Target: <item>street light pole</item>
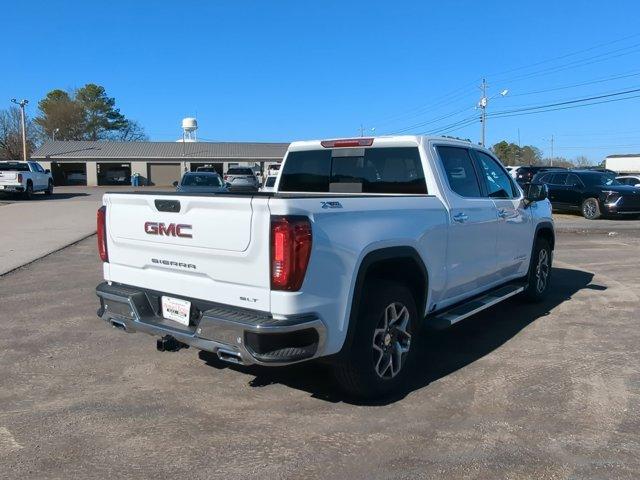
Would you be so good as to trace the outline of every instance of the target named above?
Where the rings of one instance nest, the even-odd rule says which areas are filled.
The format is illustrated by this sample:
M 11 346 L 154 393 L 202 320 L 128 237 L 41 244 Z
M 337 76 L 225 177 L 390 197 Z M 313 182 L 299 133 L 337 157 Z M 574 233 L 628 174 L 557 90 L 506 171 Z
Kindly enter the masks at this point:
M 20 106 L 21 112 L 21 123 L 22 133 L 23 155 L 23 161 L 27 161 L 26 135 L 25 109 L 26 104 L 28 104 L 28 100 L 24 99 L 18 102 L 15 98 L 10 101 Z
M 482 92 L 482 96 L 478 104 L 478 105 L 481 110 L 481 115 L 480 119 L 481 125 L 481 140 L 480 145 L 484 147 L 485 143 L 486 119 L 486 109 L 488 102 L 486 95 L 487 84 L 485 79 L 483 78 L 482 84 L 481 84 L 480 88 Z
M 58 131 L 59 133 L 59 128 L 55 128 L 54 130 L 53 128 L 52 135 L 52 141 L 55 141 L 55 136 Z
M 481 109 L 481 114 L 480 118 L 481 124 L 481 140 L 480 145 L 484 147 L 485 145 L 486 123 L 487 119 L 487 115 L 486 110 L 489 100 L 500 96 L 505 97 L 508 93 L 507 89 L 502 90 L 500 93 L 493 96 L 489 98 L 487 96 L 487 89 L 488 85 L 485 79 L 483 77 L 482 83 L 479 88 L 480 88 L 482 92 L 482 96 L 479 101 L 477 107 Z

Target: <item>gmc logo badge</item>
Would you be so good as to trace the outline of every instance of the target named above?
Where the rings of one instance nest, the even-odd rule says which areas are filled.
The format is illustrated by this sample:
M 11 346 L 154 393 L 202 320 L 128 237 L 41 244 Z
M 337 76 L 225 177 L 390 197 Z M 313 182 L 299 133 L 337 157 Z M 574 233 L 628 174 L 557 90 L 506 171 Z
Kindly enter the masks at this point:
M 192 238 L 192 234 L 184 231 L 188 231 L 192 230 L 192 225 L 184 224 L 177 224 L 171 223 L 167 225 L 163 223 L 153 222 L 145 222 L 144 227 L 145 233 L 152 235 L 171 236 L 185 238 Z

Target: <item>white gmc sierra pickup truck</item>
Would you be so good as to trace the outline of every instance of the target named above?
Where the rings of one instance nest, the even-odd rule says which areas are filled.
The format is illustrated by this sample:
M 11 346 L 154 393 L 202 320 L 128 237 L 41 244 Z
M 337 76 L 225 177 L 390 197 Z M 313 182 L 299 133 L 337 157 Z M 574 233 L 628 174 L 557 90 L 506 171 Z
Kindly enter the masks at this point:
M 99 317 L 125 332 L 142 331 L 159 337 L 159 350 L 174 350 L 187 345 L 215 353 L 223 360 L 240 364 L 281 365 L 323 357 L 335 364 L 336 377 L 345 390 L 359 396 L 377 396 L 392 391 L 405 381 L 415 352 L 413 339 L 423 323 L 442 329 L 516 294 L 532 300 L 540 299 L 548 290 L 555 234 L 545 186 L 530 184 L 521 189 L 491 152 L 464 141 L 435 137 L 403 136 L 299 142 L 290 144 L 273 192 L 244 194 L 106 193 L 97 218 L 99 256 L 103 260 L 105 281 L 95 290 L 100 300 Z
M 0 193 L 18 193 L 27 199 L 31 199 L 33 193 L 41 191 L 46 195 L 52 195 L 54 185 L 52 176 L 49 170 L 45 170 L 39 163 L 31 161 L 0 161 Z

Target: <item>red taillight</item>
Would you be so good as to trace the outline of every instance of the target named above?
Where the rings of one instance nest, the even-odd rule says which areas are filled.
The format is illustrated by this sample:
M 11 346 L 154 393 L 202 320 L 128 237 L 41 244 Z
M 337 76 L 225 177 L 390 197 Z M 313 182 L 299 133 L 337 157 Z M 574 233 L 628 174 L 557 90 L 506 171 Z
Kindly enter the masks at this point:
M 273 216 L 271 222 L 271 286 L 273 290 L 279 290 L 296 291 L 300 289 L 304 279 L 310 255 L 312 242 L 312 231 L 309 219 L 305 217 L 287 216 Z
M 228 179 L 228 175 L 224 175 L 223 178 L 225 181 Z
M 104 262 L 108 262 L 107 240 L 106 221 L 106 206 L 103 206 L 98 209 L 97 214 L 97 233 L 98 251 L 100 259 Z
M 21 173 L 18 173 L 17 180 L 18 178 L 18 183 L 22 183 L 23 179 L 23 177 Z
M 321 141 L 321 145 L 326 148 L 354 147 L 358 147 L 371 146 L 374 140 L 373 138 L 358 138 L 354 139 L 331 140 Z

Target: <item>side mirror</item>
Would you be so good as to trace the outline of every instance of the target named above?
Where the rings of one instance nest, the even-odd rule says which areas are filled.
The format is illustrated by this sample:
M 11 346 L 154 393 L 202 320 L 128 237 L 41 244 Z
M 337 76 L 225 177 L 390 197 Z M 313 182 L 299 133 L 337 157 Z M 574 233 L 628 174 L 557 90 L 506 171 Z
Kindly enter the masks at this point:
M 538 183 L 529 183 L 524 186 L 524 197 L 525 207 L 536 202 L 544 200 L 548 198 L 548 188 L 546 184 Z
M 178 181 L 174 181 L 172 185 L 175 187 L 179 186 L 178 185 Z
M 51 172 L 50 169 L 45 169 L 45 173 L 48 174 L 52 173 Z
M 231 183 L 227 182 L 225 182 L 225 186 L 226 188 L 230 188 L 231 187 Z

